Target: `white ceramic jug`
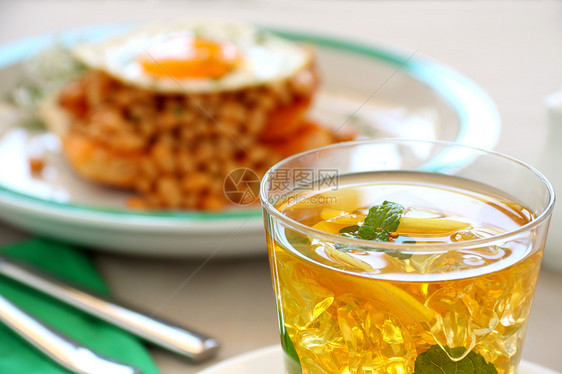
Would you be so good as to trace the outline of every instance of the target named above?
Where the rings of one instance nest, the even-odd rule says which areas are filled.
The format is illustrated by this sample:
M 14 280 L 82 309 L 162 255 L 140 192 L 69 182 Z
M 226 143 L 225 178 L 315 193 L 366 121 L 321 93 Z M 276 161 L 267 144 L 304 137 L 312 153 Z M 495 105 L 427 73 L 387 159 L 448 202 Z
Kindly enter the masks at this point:
M 550 268 L 562 271 L 562 169 L 562 91 L 560 91 L 548 96 L 545 103 L 547 108 L 549 126 L 548 139 L 538 168 L 551 182 L 557 194 L 557 200 L 552 217 L 544 256 L 543 265 Z

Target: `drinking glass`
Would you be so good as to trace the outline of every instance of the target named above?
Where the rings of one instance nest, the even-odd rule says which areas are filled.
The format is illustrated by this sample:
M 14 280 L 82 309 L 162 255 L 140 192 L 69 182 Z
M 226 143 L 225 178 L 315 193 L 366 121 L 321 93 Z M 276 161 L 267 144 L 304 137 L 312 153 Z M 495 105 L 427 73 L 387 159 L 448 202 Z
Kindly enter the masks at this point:
M 342 143 L 298 154 L 275 165 L 263 178 L 260 191 L 273 284 L 275 291 L 286 373 L 413 373 L 452 372 L 515 373 L 518 365 L 554 201 L 554 192 L 549 182 L 531 166 L 499 153 L 448 142 L 435 141 L 386 139 Z M 464 227 L 453 229 L 448 242 L 434 241 L 421 228 L 421 239 L 409 240 L 390 233 L 387 243 L 341 233 L 356 231 L 362 222 L 342 229 L 341 223 L 367 213 L 363 204 L 383 197 L 432 206 L 431 214 L 470 216 L 488 228 L 476 230 Z M 478 209 L 462 198 L 470 195 L 485 202 Z M 381 196 L 368 192 L 374 185 Z M 506 201 L 501 206 L 488 201 Z M 498 230 L 506 222 L 508 229 Z

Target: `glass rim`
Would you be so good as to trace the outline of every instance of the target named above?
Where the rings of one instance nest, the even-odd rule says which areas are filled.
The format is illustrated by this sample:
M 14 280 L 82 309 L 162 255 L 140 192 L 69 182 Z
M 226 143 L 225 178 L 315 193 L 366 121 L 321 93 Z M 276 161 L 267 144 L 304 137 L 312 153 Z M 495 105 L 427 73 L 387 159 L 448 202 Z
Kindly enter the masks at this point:
M 451 250 L 476 248 L 491 245 L 496 242 L 506 241 L 510 238 L 539 226 L 550 216 L 553 210 L 555 199 L 555 192 L 552 185 L 546 177 L 535 168 L 527 163 L 508 155 L 492 150 L 485 149 L 449 141 L 437 140 L 428 140 L 401 138 L 381 138 L 343 142 L 302 152 L 284 159 L 273 166 L 266 172 L 261 181 L 259 195 L 262 208 L 289 226 L 303 234 L 313 233 L 314 238 L 324 239 L 328 242 L 335 242 L 339 244 L 350 244 L 356 246 L 378 247 L 377 249 L 406 253 L 410 252 L 423 253 L 419 250 L 426 250 L 431 253 L 441 250 L 449 251 Z M 360 145 L 377 144 L 392 144 L 395 143 L 403 144 L 410 143 L 420 143 L 463 148 L 479 153 L 495 156 L 522 166 L 533 173 L 542 183 L 549 195 L 548 201 L 544 209 L 531 221 L 515 229 L 486 238 L 474 239 L 452 243 L 397 244 L 396 243 L 376 242 L 370 240 L 351 238 L 315 229 L 286 216 L 269 201 L 265 187 L 272 174 L 283 166 L 299 158 L 324 150 L 350 148 Z

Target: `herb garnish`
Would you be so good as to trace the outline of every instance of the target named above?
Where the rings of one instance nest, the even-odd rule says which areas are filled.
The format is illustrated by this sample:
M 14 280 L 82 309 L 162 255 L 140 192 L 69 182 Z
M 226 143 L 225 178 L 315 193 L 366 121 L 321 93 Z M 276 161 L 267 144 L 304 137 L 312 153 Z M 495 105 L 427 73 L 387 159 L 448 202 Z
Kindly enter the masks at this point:
M 372 240 L 378 242 L 391 242 L 391 233 L 395 232 L 398 228 L 404 207 L 398 203 L 390 202 L 385 200 L 382 204 L 373 206 L 366 217 L 364 222 L 361 226 L 355 225 L 344 227 L 339 232 L 342 236 L 359 239 L 368 240 Z M 389 255 L 404 260 L 410 258 L 412 254 L 403 253 L 396 251 L 389 251 L 380 249 Z M 338 246 L 338 250 L 351 250 L 356 248 L 348 248 L 344 246 Z M 372 250 L 374 249 L 362 247 L 359 249 Z
M 362 226 L 355 225 L 346 227 L 340 230 L 340 232 L 343 236 L 367 240 L 372 240 L 380 242 L 390 242 L 390 234 L 396 231 L 399 225 L 399 221 L 402 215 L 404 208 L 402 205 L 384 200 L 382 204 L 373 206 L 369 211 Z
M 497 370 L 492 363 L 487 363 L 481 355 L 471 351 L 462 359 L 458 361 L 452 361 L 448 354 L 460 353 L 466 349 L 462 347 L 450 348 L 446 346 L 444 351 L 439 345 L 432 345 L 429 349 L 418 356 L 416 360 L 414 374 L 497 374 Z

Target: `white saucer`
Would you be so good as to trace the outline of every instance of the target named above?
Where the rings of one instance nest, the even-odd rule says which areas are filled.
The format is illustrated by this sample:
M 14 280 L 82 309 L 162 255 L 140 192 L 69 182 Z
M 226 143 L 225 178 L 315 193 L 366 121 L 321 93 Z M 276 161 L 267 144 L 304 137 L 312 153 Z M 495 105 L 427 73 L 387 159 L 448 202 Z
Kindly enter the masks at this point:
M 256 350 L 224 361 L 200 372 L 197 374 L 261 374 L 265 373 L 272 374 L 283 374 L 283 363 L 281 347 L 276 345 Z M 533 363 L 522 360 L 519 367 L 519 374 L 557 374 L 558 372 L 543 367 Z

